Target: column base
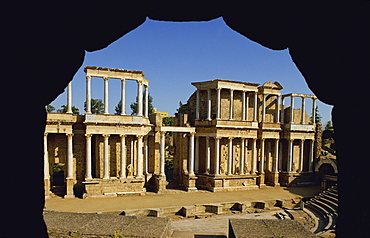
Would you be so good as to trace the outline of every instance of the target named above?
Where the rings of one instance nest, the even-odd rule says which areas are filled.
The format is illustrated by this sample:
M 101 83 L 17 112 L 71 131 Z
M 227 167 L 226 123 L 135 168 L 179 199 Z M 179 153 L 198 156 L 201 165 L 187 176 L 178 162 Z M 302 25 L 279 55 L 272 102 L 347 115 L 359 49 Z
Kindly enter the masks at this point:
M 67 178 L 66 181 L 66 196 L 65 194 L 64 198 L 73 198 L 75 197 L 74 192 L 74 188 L 75 180 L 72 178 Z
M 50 179 L 48 178 L 44 178 L 44 194 L 45 198 L 49 198 L 50 196 Z

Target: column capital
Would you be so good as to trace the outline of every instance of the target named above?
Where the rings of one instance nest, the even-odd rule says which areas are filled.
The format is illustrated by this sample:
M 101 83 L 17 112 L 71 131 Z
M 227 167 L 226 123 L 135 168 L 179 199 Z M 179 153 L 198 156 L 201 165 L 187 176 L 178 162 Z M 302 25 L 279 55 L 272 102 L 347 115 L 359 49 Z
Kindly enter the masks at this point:
M 109 77 L 103 77 L 104 82 L 105 81 L 108 81 L 109 79 Z
M 261 141 L 265 141 L 266 138 L 260 138 Z
M 85 134 L 85 137 L 90 138 L 92 137 L 92 134 Z
M 110 134 L 103 134 L 101 135 L 105 138 L 109 138 Z
M 126 81 L 126 79 L 124 78 L 120 78 L 121 82 L 125 83 Z
M 216 139 L 214 140 L 219 140 L 223 138 L 219 136 L 218 136 L 214 138 Z
M 229 140 L 233 140 L 235 138 L 231 136 L 228 137 Z
M 220 91 L 222 88 L 221 87 L 217 87 L 216 90 L 216 91 Z
M 188 134 L 192 137 L 194 137 L 196 133 L 195 132 L 191 132 Z
M 138 85 L 141 86 L 143 85 L 143 82 L 140 80 L 136 80 Z
M 72 133 L 66 133 L 66 136 L 69 138 L 71 138 L 75 135 Z
M 91 80 L 92 76 L 90 75 L 86 75 L 86 79 L 89 80 Z
M 48 136 L 48 132 L 44 132 L 44 137 L 47 137 Z
M 136 136 L 138 140 L 143 138 L 145 136 L 143 135 L 136 135 Z
M 128 136 L 125 134 L 120 134 L 119 136 L 122 138 L 126 138 Z

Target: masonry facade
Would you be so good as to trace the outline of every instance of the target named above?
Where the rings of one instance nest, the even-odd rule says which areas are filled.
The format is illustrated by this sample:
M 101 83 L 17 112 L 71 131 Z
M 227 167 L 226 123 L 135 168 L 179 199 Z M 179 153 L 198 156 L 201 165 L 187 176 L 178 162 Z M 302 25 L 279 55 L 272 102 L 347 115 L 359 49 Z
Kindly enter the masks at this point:
M 311 95 L 293 94 L 281 95 L 282 86 L 278 83 L 267 82 L 263 85 L 219 79 L 205 82 L 191 83 L 197 89 L 175 117 L 175 126 L 162 126 L 162 117 L 158 114 L 148 114 L 148 95 L 149 81 L 145 79 L 142 71 L 135 71 L 86 66 L 86 111 L 84 115 L 72 115 L 71 83 L 68 86 L 67 113 L 48 113 L 44 137 L 44 167 L 45 197 L 58 187 L 62 189 L 64 197 L 117 196 L 134 193 L 145 193 L 147 189 L 159 192 L 166 190 L 167 182 L 165 167 L 165 136 L 168 131 L 174 133 L 174 162 L 173 177 L 188 191 L 203 189 L 214 191 L 220 191 L 256 189 L 267 185 L 276 186 L 294 186 L 309 185 L 315 182 L 313 167 L 317 144 L 315 134 L 316 126 L 307 115 L 305 105 L 306 99 L 311 99 L 312 111 L 314 119 L 316 97 Z M 91 99 L 90 88 L 92 77 L 101 77 L 104 81 L 104 114 L 92 114 L 90 105 Z M 108 110 L 108 82 L 112 79 L 121 79 L 121 115 L 111 115 Z M 133 80 L 137 82 L 138 111 L 136 115 L 125 115 L 125 80 Z M 53 170 L 51 164 L 63 164 L 62 182 L 58 185 L 56 174 Z M 301 109 L 295 109 L 293 101 L 301 98 Z M 290 103 L 289 107 L 283 106 L 287 98 Z

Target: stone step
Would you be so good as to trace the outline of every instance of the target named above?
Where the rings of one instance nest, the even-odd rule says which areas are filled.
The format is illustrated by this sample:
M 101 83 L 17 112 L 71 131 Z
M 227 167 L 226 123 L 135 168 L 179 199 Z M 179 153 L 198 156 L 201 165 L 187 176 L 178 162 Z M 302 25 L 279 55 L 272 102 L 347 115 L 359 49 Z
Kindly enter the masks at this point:
M 170 237 L 173 238 L 227 238 L 227 235 L 224 233 L 213 233 L 205 232 L 187 231 L 173 231 L 173 232 Z

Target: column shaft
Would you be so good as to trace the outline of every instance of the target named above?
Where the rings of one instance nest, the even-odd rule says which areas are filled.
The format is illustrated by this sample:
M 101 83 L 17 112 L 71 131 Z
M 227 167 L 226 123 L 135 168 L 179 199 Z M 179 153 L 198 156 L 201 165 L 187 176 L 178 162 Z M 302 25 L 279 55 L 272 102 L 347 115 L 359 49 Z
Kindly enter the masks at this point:
M 309 172 L 313 172 L 314 152 L 314 147 L 315 141 L 313 140 L 311 140 L 310 148 L 309 161 Z
M 244 122 L 245 118 L 245 110 L 246 112 L 245 108 L 246 110 L 246 104 L 245 106 L 246 101 L 245 100 L 245 96 L 246 92 L 244 91 L 242 91 L 242 118 L 241 118 Z
M 137 103 L 138 112 L 137 110 L 137 116 L 142 116 L 143 114 L 143 96 L 142 87 L 142 83 L 141 81 L 137 81 L 138 85 L 138 92 L 137 99 L 138 97 Z
M 275 118 L 275 122 L 278 123 L 280 122 L 280 117 L 279 119 L 280 113 L 280 95 L 277 95 L 276 102 L 276 111 Z
M 143 137 L 142 135 L 138 135 L 137 138 L 137 165 L 136 178 L 142 178 L 143 176 L 143 142 Z
M 43 147 L 44 151 L 44 179 L 49 179 L 50 177 L 49 161 L 48 150 L 48 142 L 47 137 L 48 133 L 44 133 L 43 141 L 44 145 Z
M 126 178 L 126 143 L 125 138 L 126 140 L 126 135 L 120 135 L 121 139 L 120 152 L 120 178 Z
M 105 77 L 104 78 L 104 114 L 109 114 L 108 109 L 108 97 L 109 99 L 108 90 L 108 82 L 109 78 Z
M 123 79 L 121 79 L 121 111 L 120 115 L 125 115 L 125 87 L 126 81 L 123 77 Z
M 254 92 L 254 106 L 253 117 L 253 121 L 257 121 L 257 109 L 258 109 L 257 105 L 258 103 L 257 92 Z
M 160 175 L 165 176 L 165 132 L 160 132 Z
M 316 98 L 312 98 L 312 123 L 316 123 L 316 119 L 315 121 L 316 115 Z
M 189 176 L 193 176 L 195 175 L 194 172 L 194 139 L 195 133 L 190 133 L 189 150 L 189 156 L 188 160 L 189 159 L 188 163 L 189 169 L 188 167 Z
M 274 155 L 273 168 L 273 172 L 277 172 L 278 171 L 279 161 L 279 139 L 275 139 L 275 146 Z
M 233 104 L 234 106 L 233 99 L 233 91 L 235 90 L 231 89 L 230 90 L 230 104 L 229 115 L 229 119 L 232 120 L 233 120 Z
M 285 97 L 282 96 L 281 99 L 281 108 L 282 106 L 281 113 L 281 118 L 280 119 L 281 123 L 284 123 L 285 122 L 284 118 L 285 120 L 284 116 L 285 118 L 284 111 L 285 111 L 284 108 L 284 101 Z
M 91 114 L 91 76 L 87 75 L 86 76 L 86 114 Z
M 149 86 L 147 85 L 143 86 L 145 87 L 145 105 L 144 112 L 144 116 L 148 118 L 149 114 L 149 94 L 148 90 Z
M 262 122 L 265 122 L 266 106 L 266 96 L 264 93 L 262 96 Z
M 103 135 L 104 139 L 104 162 L 103 179 L 109 179 L 110 175 L 109 177 L 109 146 L 108 142 L 109 138 L 109 134 L 105 134 Z
M 197 89 L 196 94 L 196 120 L 199 120 L 199 116 L 200 102 L 200 91 L 201 90 Z
M 194 161 L 195 161 L 194 164 L 195 162 L 194 166 L 195 172 L 198 173 L 199 171 L 199 137 L 195 137 L 195 153 L 194 158 L 195 156 Z
M 302 101 L 301 112 L 301 124 L 305 124 L 305 117 L 304 119 L 305 113 L 305 97 L 302 97 Z
M 214 173 L 215 175 L 219 175 L 219 166 L 220 160 L 219 162 L 220 158 L 220 137 L 216 137 L 215 140 L 215 154 Z
M 144 140 L 144 151 L 145 156 L 144 160 L 145 158 L 144 167 L 144 174 L 148 174 L 148 170 L 149 154 L 148 138 L 148 136 L 146 136 Z
M 257 174 L 256 173 L 257 167 L 257 152 L 256 143 L 257 139 L 255 138 L 253 138 L 252 145 L 252 166 L 251 170 L 253 175 Z
M 291 100 L 290 111 L 290 123 L 293 124 L 294 122 L 294 96 L 291 96 Z
M 92 178 L 92 169 L 91 162 L 92 164 L 91 157 L 91 139 L 92 135 L 90 134 L 85 134 L 86 140 L 86 167 L 85 180 L 93 179 Z
M 248 121 L 249 119 L 249 97 L 248 93 L 246 93 L 245 104 L 246 105 L 245 108 L 245 113 L 246 111 L 245 116 L 245 120 Z
M 69 113 L 72 114 L 72 86 L 71 82 L 72 84 L 71 80 L 68 84 L 67 97 L 67 112 L 65 113 Z
M 228 152 L 228 164 L 227 173 L 228 175 L 232 175 L 233 158 L 233 138 L 231 137 L 229 137 Z
M 220 119 L 221 117 L 221 88 L 217 88 L 216 91 L 217 89 L 216 109 L 217 107 L 216 118 L 216 119 Z
M 260 141 L 261 145 L 260 148 L 261 146 L 260 151 L 261 149 L 260 162 L 260 171 L 258 172 L 263 173 L 264 173 L 264 168 L 265 152 L 265 139 L 261 139 Z
M 206 173 L 210 173 L 210 159 L 211 155 L 210 152 L 210 148 L 209 137 L 206 137 L 206 158 L 205 171 Z
M 289 139 L 288 142 L 288 153 L 287 168 L 287 172 L 292 172 L 292 168 L 293 156 L 293 141 L 294 141 L 293 139 Z
M 74 169 L 73 160 L 73 134 L 66 134 L 67 136 L 67 178 L 69 179 L 74 177 L 73 174 L 74 174 L 73 167 Z
M 211 91 L 209 88 L 207 91 L 207 101 L 208 103 L 207 106 L 208 104 L 207 109 L 207 120 L 211 120 Z
M 304 139 L 302 139 L 300 145 L 300 157 L 299 168 L 299 172 L 302 172 L 303 171 L 304 155 Z
M 241 138 L 241 147 L 240 162 L 240 167 L 239 167 L 240 169 L 239 174 L 242 174 L 240 175 L 244 174 L 244 170 L 245 158 L 246 151 L 245 150 L 245 138 Z

